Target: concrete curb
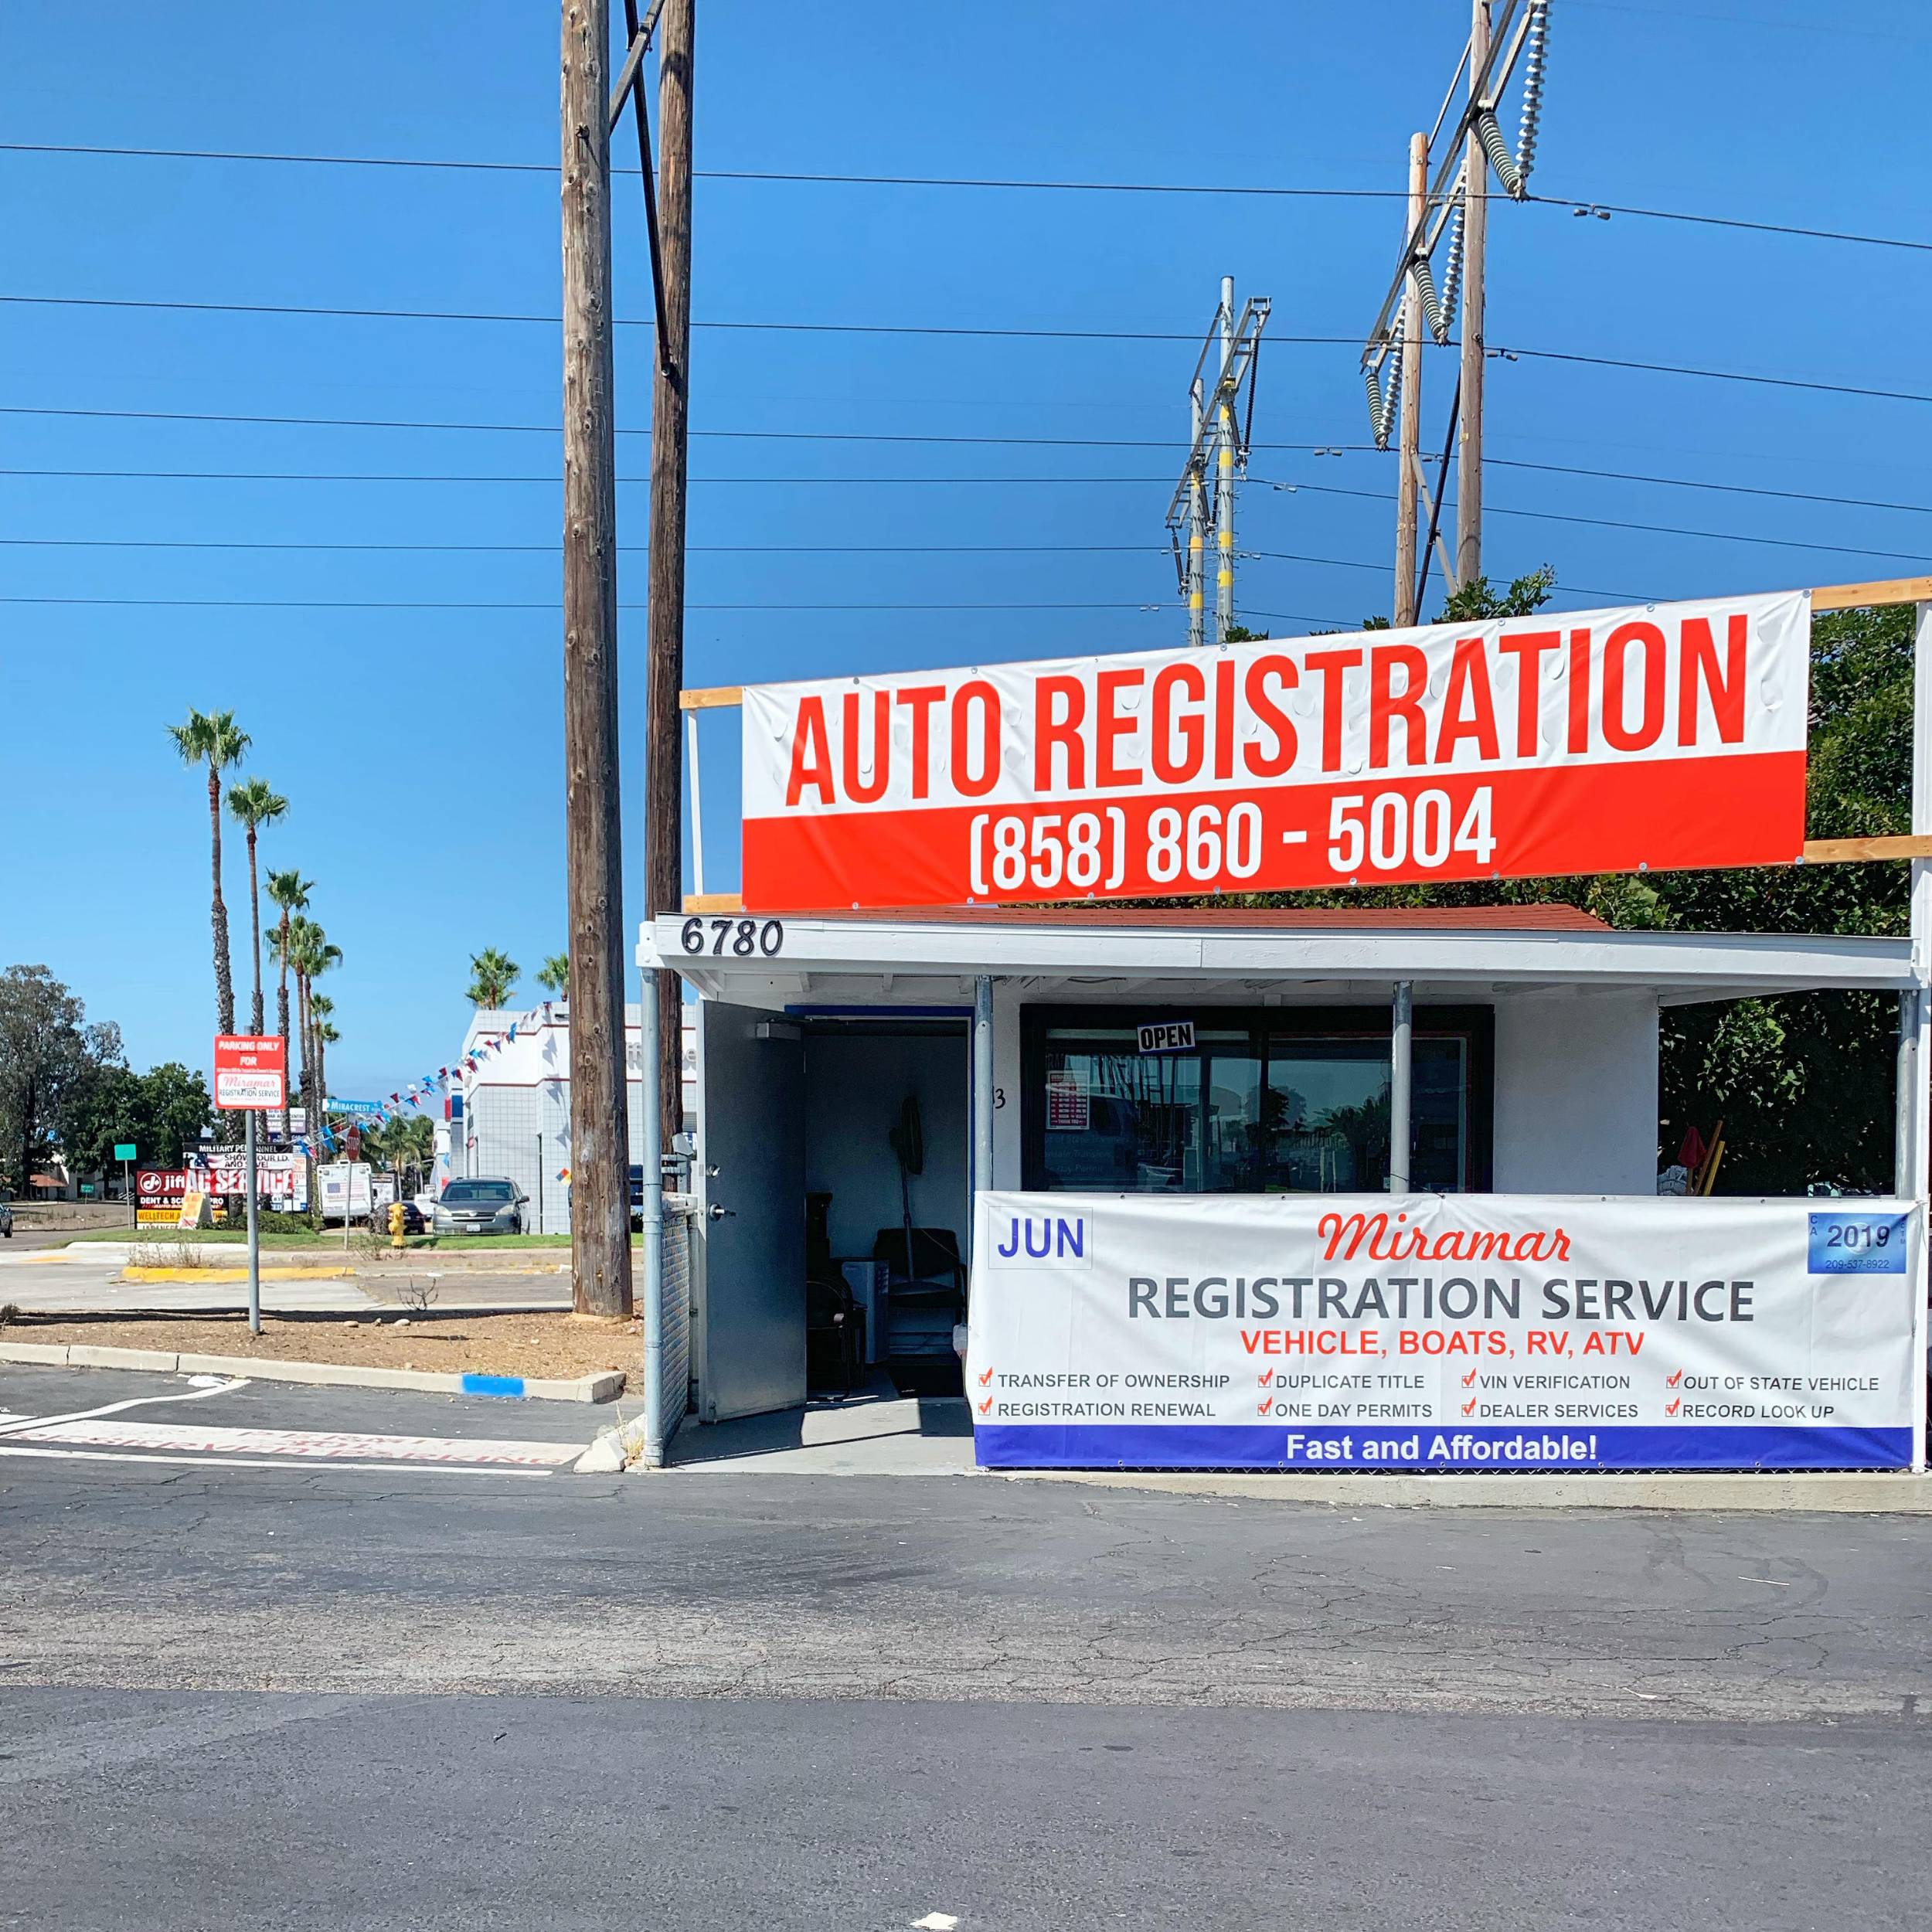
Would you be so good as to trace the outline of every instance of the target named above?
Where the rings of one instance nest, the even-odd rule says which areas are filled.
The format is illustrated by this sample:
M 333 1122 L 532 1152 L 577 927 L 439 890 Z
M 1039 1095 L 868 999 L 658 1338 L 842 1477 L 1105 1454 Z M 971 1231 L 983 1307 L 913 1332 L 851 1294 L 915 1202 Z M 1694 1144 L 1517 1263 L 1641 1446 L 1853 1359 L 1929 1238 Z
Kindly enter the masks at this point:
M 264 1248 L 264 1266 L 320 1267 L 370 1274 L 457 1274 L 467 1272 L 543 1276 L 569 1274 L 571 1266 L 569 1249 L 444 1250 L 423 1249 L 344 1251 L 319 1244 L 311 1248 Z M 124 1242 L 84 1242 L 0 1256 L 0 1266 L 60 1261 L 132 1266 L 134 1250 L 162 1245 L 132 1240 Z M 245 1267 L 245 1247 L 239 1241 L 197 1243 L 204 1256 L 241 1256 Z M 199 1275 L 214 1271 L 211 1267 L 192 1270 Z
M 623 1371 L 610 1371 L 576 1379 L 546 1379 L 500 1375 L 426 1372 L 312 1362 L 259 1360 L 248 1357 L 117 1348 L 81 1344 L 64 1345 L 0 1343 L 0 1361 L 49 1366 L 132 1369 L 169 1373 L 211 1374 L 320 1386 L 394 1389 L 440 1393 L 589 1403 L 612 1401 L 621 1393 L 626 1379 Z
M 1792 1512 L 1932 1514 L 1932 1476 L 1903 1472 L 1767 1474 L 1753 1473 L 1522 1475 L 1192 1474 L 1170 1472 L 987 1470 L 978 1472 L 1015 1481 L 1071 1482 L 1117 1488 L 1349 1508 L 1461 1508 Z
M 130 1265 L 124 1268 L 117 1279 L 122 1282 L 155 1284 L 169 1283 L 216 1285 L 246 1282 L 249 1279 L 247 1267 L 199 1268 Z M 355 1279 L 355 1271 L 350 1267 L 260 1267 L 257 1277 L 263 1281 Z

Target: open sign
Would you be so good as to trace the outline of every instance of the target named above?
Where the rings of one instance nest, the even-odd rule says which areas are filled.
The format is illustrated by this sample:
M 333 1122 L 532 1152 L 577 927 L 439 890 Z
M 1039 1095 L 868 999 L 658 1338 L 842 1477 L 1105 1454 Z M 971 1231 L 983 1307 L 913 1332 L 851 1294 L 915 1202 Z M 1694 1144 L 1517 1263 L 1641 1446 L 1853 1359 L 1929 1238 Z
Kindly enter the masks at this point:
M 1137 1029 L 1138 1050 L 1141 1055 L 1193 1053 L 1196 1049 L 1195 1022 L 1189 1020 L 1139 1025 Z

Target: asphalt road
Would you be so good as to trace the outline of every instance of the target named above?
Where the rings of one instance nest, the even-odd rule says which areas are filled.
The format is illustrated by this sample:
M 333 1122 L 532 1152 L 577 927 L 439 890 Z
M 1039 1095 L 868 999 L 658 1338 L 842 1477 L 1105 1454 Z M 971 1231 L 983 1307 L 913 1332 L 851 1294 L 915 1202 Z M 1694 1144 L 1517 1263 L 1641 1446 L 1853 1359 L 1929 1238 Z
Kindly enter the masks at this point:
M 1932 1523 L 1913 1518 L 1747 1518 L 1328 1509 L 968 1478 L 583 1478 L 420 1468 L 257 1468 L 13 1458 L 0 1471 L 0 1926 L 363 1927 L 903 1927 L 935 1911 L 976 1932 L 1100 1926 L 1466 1928 L 1891 1928 L 1913 1920 L 1932 1871 L 1921 1821 L 1932 1794 L 1932 1669 L 1922 1605 Z M 256 1386 L 202 1404 L 260 1423 L 479 1436 L 595 1425 L 547 1406 L 268 1391 Z M 63 1400 L 113 1397 L 149 1379 L 62 1372 Z M 45 1414 L 48 1383 L 4 1377 L 0 1410 Z

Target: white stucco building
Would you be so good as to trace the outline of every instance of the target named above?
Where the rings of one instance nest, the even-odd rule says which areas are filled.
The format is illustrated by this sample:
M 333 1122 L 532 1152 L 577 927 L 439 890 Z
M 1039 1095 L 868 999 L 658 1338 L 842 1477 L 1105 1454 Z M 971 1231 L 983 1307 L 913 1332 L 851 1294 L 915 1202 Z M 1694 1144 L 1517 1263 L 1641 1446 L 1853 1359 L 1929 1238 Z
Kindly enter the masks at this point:
M 529 1224 L 532 1232 L 569 1233 L 570 1103 L 570 1024 L 567 1004 L 521 1011 L 481 1009 L 474 1013 L 453 1068 L 444 1120 L 437 1123 L 434 1189 L 459 1175 L 505 1177 L 517 1183 L 529 1198 Z M 631 1160 L 634 1166 L 641 1158 L 638 1010 L 631 1004 L 625 1014 Z M 692 1110 L 696 1022 L 687 1022 L 685 1041 L 685 1112 Z M 464 1063 L 474 1056 L 478 1062 L 473 1071 Z M 478 1049 L 499 1042 L 493 1053 Z

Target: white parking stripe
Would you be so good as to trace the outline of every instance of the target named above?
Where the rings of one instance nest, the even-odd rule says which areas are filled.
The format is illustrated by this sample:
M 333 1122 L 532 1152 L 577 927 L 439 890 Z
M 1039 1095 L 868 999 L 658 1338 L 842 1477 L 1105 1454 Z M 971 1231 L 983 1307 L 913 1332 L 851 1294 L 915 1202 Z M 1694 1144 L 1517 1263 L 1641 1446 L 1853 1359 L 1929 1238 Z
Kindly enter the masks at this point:
M 223 1379 L 214 1386 L 196 1388 L 190 1392 L 127 1400 L 63 1415 L 0 1420 L 0 1437 L 21 1434 L 26 1429 L 117 1414 L 142 1406 L 166 1405 L 196 1400 L 247 1387 L 247 1379 Z
M 172 1465 L 207 1468 L 212 1466 L 206 1457 L 10 1445 L 0 1445 L 0 1458 L 31 1458 Z M 400 1467 L 413 1474 L 492 1476 L 526 1479 L 549 1479 L 560 1472 L 556 1470 L 512 1467 L 461 1464 L 332 1462 L 328 1466 L 332 1473 L 357 1471 L 393 1475 Z M 301 1464 L 289 1458 L 270 1459 L 225 1458 L 216 1466 L 224 1468 L 289 1469 Z
M 274 1456 L 305 1459 L 505 1465 L 551 1468 L 577 1461 L 584 1444 L 524 1440 L 464 1439 L 117 1420 L 104 1417 L 66 1420 L 10 1430 L 6 1440 L 121 1449 L 186 1451 L 205 1454 Z

